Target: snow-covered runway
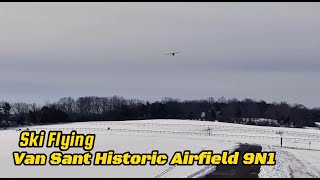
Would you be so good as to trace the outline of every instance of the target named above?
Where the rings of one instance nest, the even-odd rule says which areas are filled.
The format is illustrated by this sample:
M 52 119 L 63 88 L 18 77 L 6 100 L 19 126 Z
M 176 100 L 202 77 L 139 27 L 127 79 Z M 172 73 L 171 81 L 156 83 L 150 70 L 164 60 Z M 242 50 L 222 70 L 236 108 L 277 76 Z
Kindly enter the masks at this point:
M 132 153 L 149 153 L 153 150 L 158 150 L 162 153 L 167 153 L 170 158 L 174 152 L 179 151 L 190 150 L 193 154 L 205 149 L 220 153 L 224 150 L 234 151 L 239 143 L 247 143 L 258 144 L 262 146 L 262 151 L 277 151 L 276 159 L 277 163 L 275 166 L 266 166 L 262 165 L 259 177 L 320 177 L 320 138 L 316 138 L 320 133 L 318 129 L 300 129 L 269 127 L 252 126 L 226 123 L 185 120 L 142 120 L 140 121 L 110 122 L 91 122 L 60 124 L 52 125 L 27 127 L 31 130 L 61 130 L 65 133 L 69 133 L 73 129 L 80 133 L 88 134 L 92 133 L 96 134 L 96 138 L 94 149 L 90 152 L 113 150 L 118 153 L 123 153 L 128 151 Z M 48 164 L 44 166 L 14 166 L 12 152 L 25 150 L 31 153 L 46 153 L 48 156 L 52 151 L 59 150 L 56 148 L 20 148 L 18 145 L 20 131 L 10 130 L 2 130 L 0 134 L 1 149 L 0 154 L 1 159 L 0 164 L 1 177 L 159 177 L 200 177 L 204 174 L 214 170 L 215 166 L 170 166 L 167 164 L 164 166 L 57 166 L 49 166 Z M 303 150 L 278 147 L 280 138 L 275 132 L 280 131 L 285 132 L 283 145 L 292 148 L 311 149 L 313 150 Z M 85 151 L 81 148 L 70 148 L 66 153 L 82 153 Z

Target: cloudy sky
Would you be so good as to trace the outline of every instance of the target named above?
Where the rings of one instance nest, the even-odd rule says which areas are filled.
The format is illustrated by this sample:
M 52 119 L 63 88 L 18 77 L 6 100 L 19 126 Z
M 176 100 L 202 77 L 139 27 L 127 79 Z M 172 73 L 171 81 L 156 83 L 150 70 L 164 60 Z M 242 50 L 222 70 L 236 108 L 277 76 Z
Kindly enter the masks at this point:
M 184 99 L 192 99 L 212 97 L 217 98 L 221 97 L 242 99 L 247 98 L 261 100 L 304 104 L 308 107 L 320 107 L 320 3 L 274 3 L 270 2 L 248 3 L 213 3 L 104 3 L 19 3 L 0 3 L 0 100 L 34 102 L 42 103 L 46 101 L 52 102 L 66 96 L 76 97 L 83 96 L 107 96 L 118 95 L 129 98 L 137 98 L 147 100 L 157 100 L 167 96 Z M 180 49 L 181 53 L 174 57 L 163 54 Z

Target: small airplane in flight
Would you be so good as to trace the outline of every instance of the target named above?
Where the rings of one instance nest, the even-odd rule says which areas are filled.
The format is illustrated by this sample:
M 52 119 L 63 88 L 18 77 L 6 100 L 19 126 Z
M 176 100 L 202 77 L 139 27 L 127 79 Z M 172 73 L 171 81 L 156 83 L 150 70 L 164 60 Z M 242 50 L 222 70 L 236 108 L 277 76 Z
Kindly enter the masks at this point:
M 176 53 L 180 53 L 182 51 L 178 51 L 176 52 L 172 52 L 164 55 L 170 55 L 175 56 Z

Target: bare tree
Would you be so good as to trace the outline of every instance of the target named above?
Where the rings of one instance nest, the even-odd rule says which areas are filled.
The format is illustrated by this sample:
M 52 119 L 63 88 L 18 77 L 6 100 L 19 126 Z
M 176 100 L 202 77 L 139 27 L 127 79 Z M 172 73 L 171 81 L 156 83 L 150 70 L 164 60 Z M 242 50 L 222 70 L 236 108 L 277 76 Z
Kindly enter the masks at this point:
M 92 110 L 91 99 L 90 97 L 82 97 L 78 98 L 76 102 L 80 112 L 78 113 L 85 114 L 90 114 Z
M 75 113 L 76 113 L 77 107 L 76 101 L 73 98 L 69 97 L 63 97 L 65 98 L 60 98 L 58 102 L 57 101 L 58 110 L 59 108 L 62 112 L 63 111 L 69 115 Z
M 31 106 L 26 103 L 22 102 L 17 102 L 19 103 L 13 103 L 11 104 L 13 113 L 16 114 L 27 114 L 29 111 L 29 107 Z
M 103 97 L 101 100 L 102 112 L 104 113 L 110 111 L 111 111 L 112 107 L 111 106 L 110 98 L 106 97 Z

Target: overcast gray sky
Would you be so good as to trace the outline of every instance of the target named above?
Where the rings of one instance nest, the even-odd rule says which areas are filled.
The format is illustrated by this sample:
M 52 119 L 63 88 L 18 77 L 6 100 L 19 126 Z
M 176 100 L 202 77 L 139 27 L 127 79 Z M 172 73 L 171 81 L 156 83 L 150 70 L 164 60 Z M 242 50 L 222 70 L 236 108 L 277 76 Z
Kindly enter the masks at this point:
M 0 100 L 34 102 L 42 103 L 48 100 L 52 102 L 66 96 L 76 97 L 83 96 L 107 96 L 118 95 L 129 98 L 137 98 L 147 100 L 157 100 L 167 96 L 184 99 L 191 99 L 212 97 L 217 98 L 224 96 L 228 98 L 250 98 L 261 100 L 304 104 L 308 107 L 320 107 L 320 100 L 320 3 L 274 3 L 270 2 L 244 3 L 218 2 L 204 3 L 98 3 L 19 3 L 0 3 Z M 163 55 L 174 50 L 183 51 L 175 57 Z

